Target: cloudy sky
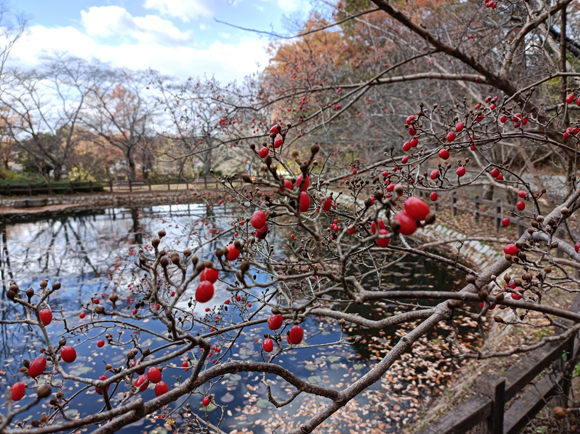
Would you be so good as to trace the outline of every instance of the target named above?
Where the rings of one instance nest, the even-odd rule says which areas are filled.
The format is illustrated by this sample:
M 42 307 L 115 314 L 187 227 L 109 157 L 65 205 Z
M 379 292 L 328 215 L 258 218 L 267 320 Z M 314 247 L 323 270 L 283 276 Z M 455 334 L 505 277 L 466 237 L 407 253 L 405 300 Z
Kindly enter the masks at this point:
M 28 35 L 18 43 L 13 52 L 12 61 L 25 66 L 34 65 L 45 52 L 64 51 L 83 58 L 95 57 L 113 64 L 138 69 L 152 68 L 162 72 L 184 78 L 191 76 L 213 75 L 223 81 L 239 79 L 265 65 L 267 61 L 265 49 L 268 43 L 267 38 L 232 28 L 215 22 L 213 18 L 253 29 L 285 31 L 282 22 L 284 15 L 306 14 L 309 8 L 308 0 L 12 0 L 12 8 L 30 17 Z

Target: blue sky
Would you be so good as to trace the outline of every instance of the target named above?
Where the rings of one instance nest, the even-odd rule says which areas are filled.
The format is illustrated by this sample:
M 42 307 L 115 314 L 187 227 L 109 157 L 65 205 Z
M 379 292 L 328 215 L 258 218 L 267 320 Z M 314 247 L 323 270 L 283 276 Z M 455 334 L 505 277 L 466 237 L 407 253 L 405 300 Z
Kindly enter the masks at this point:
M 20 65 L 34 66 L 44 54 L 55 50 L 64 51 L 83 58 L 95 57 L 115 65 L 137 69 L 153 68 L 162 72 L 184 78 L 191 76 L 212 75 L 223 81 L 238 79 L 263 67 L 267 61 L 265 50 L 268 43 L 267 38 L 232 28 L 215 22 L 213 18 L 250 28 L 268 30 L 273 26 L 278 32 L 284 32 L 283 17 L 297 14 L 305 16 L 310 7 L 308 0 L 12 0 L 13 9 L 30 17 L 28 34 L 14 49 L 12 61 Z

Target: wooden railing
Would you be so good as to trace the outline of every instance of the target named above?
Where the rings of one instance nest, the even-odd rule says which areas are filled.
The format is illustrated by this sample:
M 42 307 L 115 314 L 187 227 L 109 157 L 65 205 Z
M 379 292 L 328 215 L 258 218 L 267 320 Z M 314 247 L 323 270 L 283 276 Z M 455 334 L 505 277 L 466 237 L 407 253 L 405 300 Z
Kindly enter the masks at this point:
M 502 226 L 502 220 L 506 217 L 510 219 L 511 224 L 515 224 L 519 236 L 521 236 L 526 228 L 529 227 L 529 219 L 535 218 L 534 214 L 527 210 L 521 211 L 516 211 L 515 204 L 505 204 L 500 199 L 494 200 L 489 200 L 483 199 L 476 195 L 470 197 L 461 195 L 454 192 L 447 195 L 440 194 L 436 202 L 431 202 L 426 193 L 420 192 L 418 196 L 422 196 L 436 212 L 442 208 L 450 208 L 452 217 L 456 217 L 459 210 L 472 214 L 475 221 L 479 221 L 482 217 L 494 219 L 495 230 L 499 230 Z M 511 215 L 511 211 L 514 211 L 515 215 Z M 530 202 L 526 202 L 529 207 Z
M 187 190 L 195 184 L 202 184 L 206 189 L 210 184 L 214 185 L 216 180 L 202 178 L 193 180 L 182 179 L 150 180 L 111 180 L 107 182 L 68 182 L 16 184 L 7 183 L 0 186 L 0 195 L 9 196 L 27 196 L 83 193 L 106 192 L 116 193 L 157 191 L 162 190 L 172 191 L 173 190 Z
M 524 356 L 524 358 L 501 375 L 485 374 L 479 377 L 476 383 L 476 395 L 418 432 L 418 434 L 463 434 L 473 430 L 479 434 L 517 434 L 546 405 L 549 399 L 557 395 L 567 397 L 570 390 L 572 372 L 578 360 L 578 352 L 579 342 L 575 333 L 570 339 L 550 343 Z M 546 373 L 505 410 L 506 404 L 515 397 L 539 375 L 550 367 L 554 367 L 554 372 Z M 580 311 L 580 297 L 577 297 L 571 309 L 574 313 Z

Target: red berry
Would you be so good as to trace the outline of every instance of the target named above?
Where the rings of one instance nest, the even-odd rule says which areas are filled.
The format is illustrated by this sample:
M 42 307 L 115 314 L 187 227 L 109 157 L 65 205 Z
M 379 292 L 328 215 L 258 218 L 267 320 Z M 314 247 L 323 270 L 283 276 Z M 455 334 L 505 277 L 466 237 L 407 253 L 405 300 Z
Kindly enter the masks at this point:
M 507 117 L 506 116 L 502 116 L 501 115 L 500 120 L 501 123 L 505 123 L 507 121 Z
M 461 132 L 463 130 L 464 126 L 463 122 L 459 122 L 457 123 L 455 128 L 457 132 Z
M 272 339 L 268 338 L 263 341 L 263 347 L 264 351 L 269 353 L 269 352 L 273 351 L 273 343 Z
M 203 406 L 209 406 L 210 402 L 211 402 L 210 398 L 206 396 L 206 397 L 203 398 L 202 402 Z
M 61 350 L 61 356 L 63 360 L 67 363 L 71 363 L 75 361 L 77 356 L 76 351 L 73 347 L 69 346 L 64 346 Z
M 526 198 L 527 196 L 527 192 L 525 191 L 519 191 L 518 194 L 519 197 L 522 198 Z
M 409 128 L 409 130 L 408 131 L 411 136 L 413 136 L 417 134 L 417 130 L 413 128 Z
M 307 212 L 310 206 L 310 198 L 308 194 L 304 191 L 302 191 L 300 195 L 300 211 L 302 212 Z
M 147 376 L 148 380 L 152 382 L 153 383 L 157 383 L 161 381 L 162 377 L 161 371 L 158 369 L 154 367 L 148 369 Z
M 419 141 L 418 138 L 414 137 L 410 142 L 412 148 L 413 146 L 413 148 L 417 146 Z
M 506 218 L 502 219 L 502 224 L 505 228 L 506 227 L 510 225 L 510 220 L 509 218 Z
M 441 159 L 447 160 L 450 156 L 450 154 L 448 150 L 446 149 L 441 149 L 438 154 Z
M 140 375 L 134 383 L 139 392 L 142 392 L 146 390 L 148 386 L 149 383 L 146 375 Z
M 390 243 L 390 237 L 386 238 L 377 238 L 376 241 L 379 246 L 383 248 L 387 247 Z M 389 234 L 387 230 L 385 229 L 380 229 L 379 231 L 379 235 L 384 236 L 388 236 Z
M 160 383 L 157 383 L 154 389 L 156 397 L 158 397 L 168 392 L 168 387 L 166 383 L 162 381 L 158 382 Z
M 96 394 L 103 395 L 103 391 L 99 388 L 95 387 Z M 105 375 L 103 375 L 99 377 L 98 380 L 104 381 L 108 379 L 109 378 Z M 106 388 L 106 390 L 109 390 L 110 386 L 109 384 Z
M 293 189 L 293 185 L 291 181 L 286 179 L 283 183 L 284 185 L 284 187 L 279 189 L 279 192 L 282 193 L 283 193 L 285 189 L 291 190 Z
M 504 253 L 509 255 L 514 256 L 518 253 L 519 249 L 518 248 L 515 244 L 509 244 L 504 247 Z
M 525 208 L 525 203 L 523 201 L 519 201 L 516 205 L 516 207 L 519 211 L 523 211 Z
M 463 166 L 461 166 L 457 168 L 456 173 L 458 176 L 459 177 L 463 177 L 465 175 L 466 171 L 465 167 Z
M 212 283 L 214 283 L 218 280 L 219 272 L 219 271 L 212 268 L 207 267 L 201 272 L 200 277 L 200 281 L 208 281 Z
M 412 147 L 410 142 L 408 141 L 406 142 L 405 142 L 402 148 L 404 152 L 408 152 Z
M 437 179 L 438 175 L 440 174 L 439 170 L 435 169 L 431 172 L 430 177 L 430 178 L 434 180 Z
M 227 257 L 228 261 L 232 261 L 236 260 L 239 256 L 240 255 L 240 251 L 236 248 L 234 244 L 230 244 L 228 247 Z
M 289 335 L 289 340 L 291 344 L 297 345 L 301 343 L 303 338 L 303 330 L 301 326 L 297 325 L 296 325 L 291 328 Z
M 511 298 L 515 300 L 519 300 L 523 297 L 521 295 L 516 292 L 512 292 L 514 293 L 511 293 Z
M 100 303 L 99 299 L 95 298 L 93 301 L 94 304 L 99 304 Z
M 264 226 L 258 229 L 256 229 L 256 235 L 258 238 L 259 239 L 265 239 L 268 233 L 268 227 L 269 226 L 265 225 Z
M 11 400 L 13 401 L 17 401 L 21 400 L 24 396 L 26 391 L 26 388 L 24 384 L 20 382 L 16 382 L 11 388 Z
M 386 229 L 385 224 L 383 220 L 379 220 L 379 229 Z M 371 224 L 371 231 L 374 235 L 376 232 L 376 225 L 374 221 Z
M 262 227 L 266 224 L 266 216 L 265 212 L 261 210 L 256 210 L 258 211 L 255 211 L 251 219 L 251 225 L 256 229 L 258 229 Z
M 408 215 L 405 210 L 399 212 L 394 216 L 394 220 L 398 221 L 400 224 L 399 230 L 397 231 L 403 235 L 412 235 L 416 231 L 417 227 L 416 221 Z
M 28 375 L 33 378 L 35 378 L 42 374 L 46 368 L 47 360 L 43 357 L 36 357 L 29 366 L 28 369 Z
M 97 346 L 100 348 L 104 346 L 105 342 L 104 340 L 100 340 L 97 342 Z
M 401 163 L 404 164 L 406 164 L 408 162 L 409 158 L 409 156 L 405 156 L 401 159 Z
M 265 158 L 269 155 L 269 149 L 266 147 L 264 147 L 260 149 L 259 154 L 260 158 L 264 159 Z
M 331 209 L 332 203 L 332 198 L 330 197 L 325 197 L 327 198 L 322 198 L 320 201 L 323 211 L 328 211 Z
M 195 297 L 197 301 L 201 303 L 205 303 L 209 301 L 213 298 L 214 292 L 214 287 L 211 281 L 206 280 L 206 281 L 201 281 L 196 290 Z
M 352 226 L 348 228 L 347 231 L 350 235 L 354 234 L 356 232 L 356 228 L 353 226 Z
M 301 191 L 305 191 L 308 189 L 309 185 L 309 177 L 307 176 L 304 181 L 304 185 L 302 185 L 301 190 Z M 297 177 L 296 184 L 297 187 L 301 185 L 303 181 L 303 175 L 301 174 Z
M 39 312 L 39 316 L 41 321 L 44 326 L 48 326 L 51 322 L 53 317 L 51 310 L 47 309 L 44 309 Z
M 274 142 L 274 147 L 276 148 L 280 148 L 282 145 L 284 141 L 282 137 L 281 138 L 280 136 L 276 138 Z
M 404 201 L 404 208 L 407 214 L 413 219 L 417 221 L 423 221 L 429 212 L 430 212 L 429 207 L 423 200 L 417 197 L 410 197 Z
M 283 315 L 279 314 L 278 314 L 271 316 L 268 320 L 268 327 L 272 330 L 277 330 L 283 325 L 284 319 Z
M 438 194 L 436 192 L 432 192 L 430 195 L 430 200 L 434 202 L 435 201 L 438 199 Z
M 500 181 L 504 180 L 504 179 L 501 173 L 496 177 L 496 181 Z
M 183 361 L 181 366 L 184 368 L 185 368 L 185 372 L 188 372 L 189 370 L 189 363 L 187 361 Z
M 575 245 L 575 249 L 576 253 L 578 253 L 580 248 L 580 242 L 577 242 Z
M 500 174 L 500 173 L 499 169 L 495 168 L 491 171 L 491 175 L 493 178 L 497 178 Z
M 573 93 L 566 95 L 566 103 L 568 103 L 568 104 L 573 102 L 574 100 L 574 95 Z
M 279 125 L 277 124 L 276 124 L 271 127 L 270 131 L 271 135 L 273 133 L 277 134 L 280 133 L 281 130 Z
M 447 134 L 446 140 L 451 143 L 452 142 L 455 140 L 456 136 L 455 132 L 452 131 Z

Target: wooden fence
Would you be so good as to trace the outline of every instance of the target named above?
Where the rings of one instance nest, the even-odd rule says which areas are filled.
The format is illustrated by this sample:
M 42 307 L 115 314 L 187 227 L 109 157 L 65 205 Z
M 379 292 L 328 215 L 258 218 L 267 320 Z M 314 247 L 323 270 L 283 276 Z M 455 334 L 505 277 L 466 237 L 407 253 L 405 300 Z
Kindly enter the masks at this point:
M 480 434 L 516 434 L 556 395 L 569 396 L 572 372 L 578 359 L 579 342 L 575 334 L 569 340 L 550 343 L 528 354 L 518 363 L 501 375 L 485 374 L 479 377 L 476 383 L 476 395 L 421 430 L 418 434 L 464 434 L 471 430 Z M 546 373 L 533 385 L 506 408 L 506 404 L 515 397 L 538 376 L 551 366 L 554 372 Z M 580 312 L 580 297 L 578 295 L 570 311 Z
M 494 219 L 494 223 L 496 231 L 502 227 L 502 222 L 503 218 L 509 218 L 511 223 L 516 225 L 518 236 L 521 236 L 526 228 L 529 227 L 529 220 L 535 218 L 534 214 L 526 210 L 522 211 L 516 211 L 515 204 L 505 204 L 500 199 L 494 200 L 489 200 L 483 199 L 476 195 L 471 197 L 460 195 L 454 192 L 448 195 L 440 195 L 436 202 L 431 202 L 427 193 L 421 192 L 418 195 L 424 197 L 434 210 L 437 211 L 442 208 L 450 208 L 452 217 L 456 217 L 458 211 L 463 211 L 472 214 L 475 221 L 479 221 L 483 217 Z M 515 215 L 511 215 L 511 211 L 515 211 Z M 528 201 L 527 206 L 531 205 Z
M 195 180 L 179 179 L 155 180 L 111 180 L 107 182 L 68 182 L 25 184 L 14 184 L 8 183 L 0 186 L 0 195 L 9 196 L 24 196 L 45 195 L 64 194 L 87 193 L 101 192 L 105 191 L 113 193 L 164 191 L 186 190 L 196 184 L 203 184 L 206 189 L 209 184 L 215 184 L 215 179 L 208 179 L 203 178 Z

